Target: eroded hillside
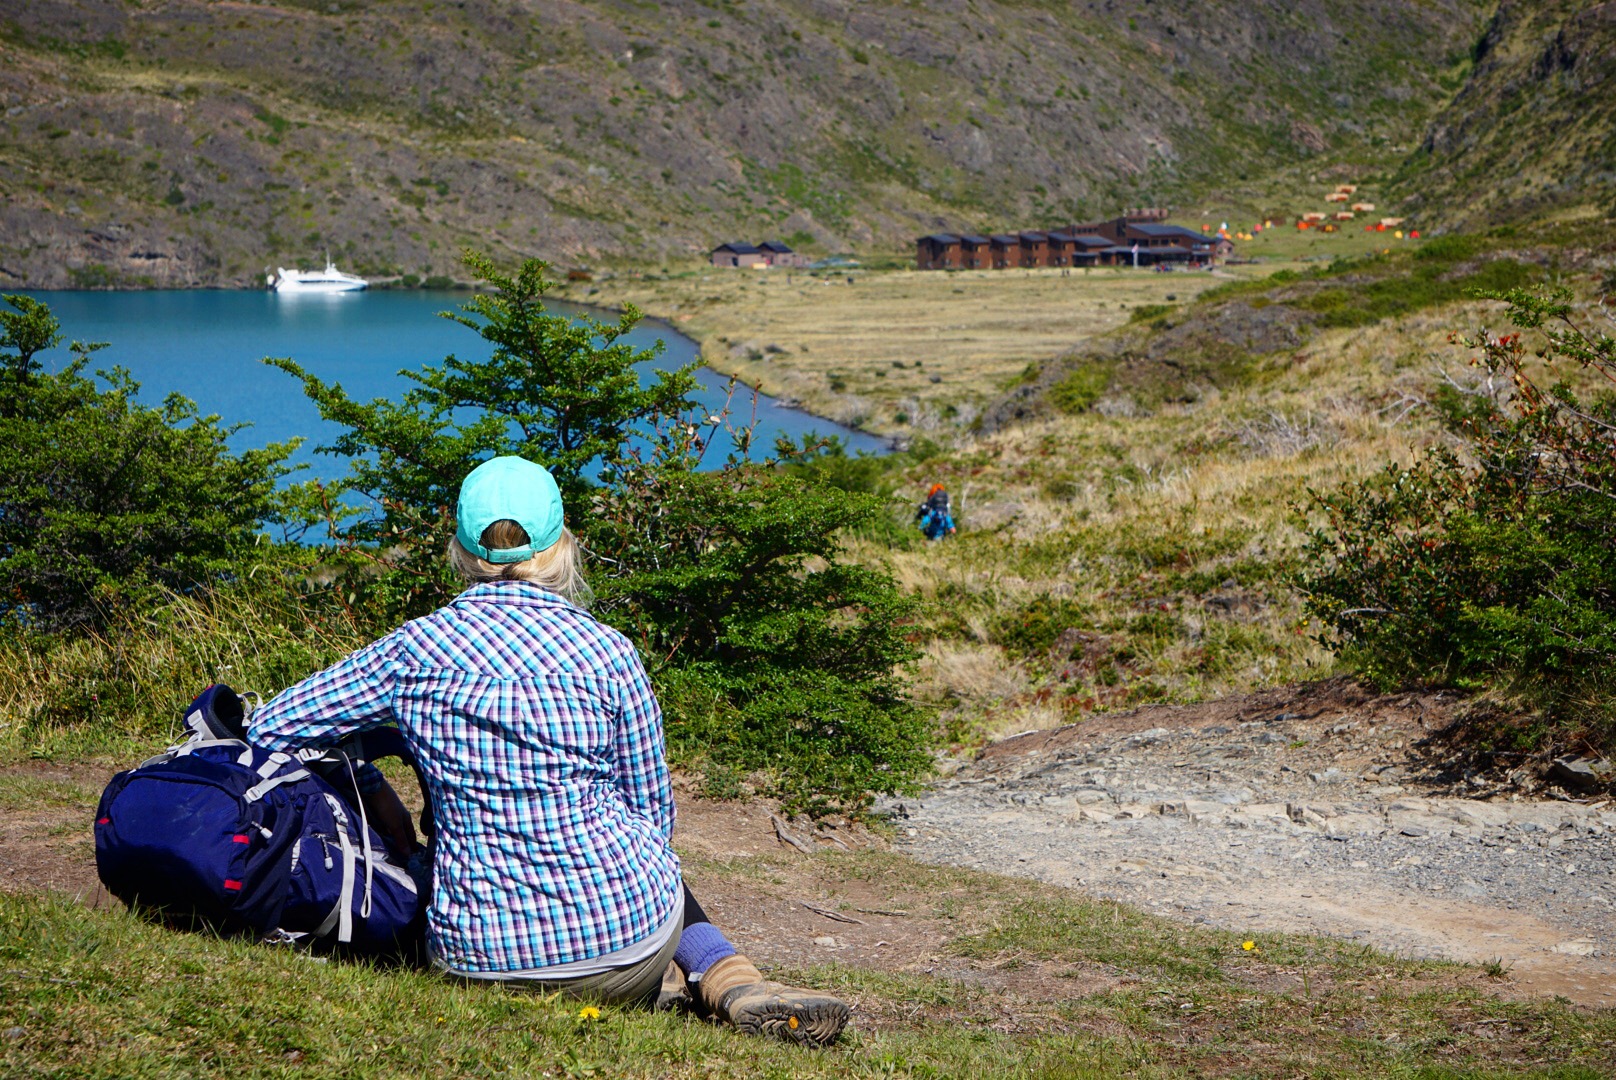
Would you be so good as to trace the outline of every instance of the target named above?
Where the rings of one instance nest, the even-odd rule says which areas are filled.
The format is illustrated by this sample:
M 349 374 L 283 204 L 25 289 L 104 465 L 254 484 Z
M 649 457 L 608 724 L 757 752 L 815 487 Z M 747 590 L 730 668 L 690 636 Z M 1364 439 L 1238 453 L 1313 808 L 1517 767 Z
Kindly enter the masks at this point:
M 924 229 L 1059 221 L 1186 195 L 1209 184 L 1315 157 L 1324 164 L 1412 147 L 1447 96 L 1488 11 L 1473 0 L 1249 2 L 856 4 L 840 2 L 673 3 L 315 0 L 262 2 L 32 0 L 0 9 L 0 287 L 248 285 L 268 264 L 314 261 L 324 248 L 368 274 L 451 274 L 461 244 L 573 263 L 603 258 L 684 256 L 725 238 L 779 236 L 815 251 L 900 242 Z
M 1473 49 L 1474 71 L 1452 103 L 1438 115 L 1419 150 L 1406 163 L 1396 183 L 1406 197 L 1404 205 L 1431 222 L 1474 229 L 1518 218 L 1580 210 L 1616 216 L 1616 3 L 1528 0 L 1505 0 Z

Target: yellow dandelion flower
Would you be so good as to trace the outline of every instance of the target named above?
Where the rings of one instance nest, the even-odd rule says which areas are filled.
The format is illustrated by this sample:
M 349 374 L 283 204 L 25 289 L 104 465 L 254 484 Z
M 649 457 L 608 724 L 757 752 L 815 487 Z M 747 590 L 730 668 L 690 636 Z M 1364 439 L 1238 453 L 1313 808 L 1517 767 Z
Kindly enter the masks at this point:
M 1242 949 L 1246 951 L 1257 951 L 1257 946 L 1255 942 L 1251 940 L 1247 940 L 1242 943 Z
M 578 1014 L 579 1020 L 590 1021 L 600 1020 L 601 1014 L 599 1007 L 592 1006 L 585 1006 L 579 1010 Z

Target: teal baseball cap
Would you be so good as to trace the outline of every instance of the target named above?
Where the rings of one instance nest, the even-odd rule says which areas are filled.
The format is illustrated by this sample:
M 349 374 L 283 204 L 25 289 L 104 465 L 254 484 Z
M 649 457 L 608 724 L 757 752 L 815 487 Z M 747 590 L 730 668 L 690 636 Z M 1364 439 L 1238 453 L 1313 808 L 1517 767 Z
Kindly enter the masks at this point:
M 550 473 L 543 467 L 517 456 L 494 457 L 478 466 L 462 481 L 456 509 L 458 542 L 467 550 L 491 562 L 503 564 L 521 562 L 550 547 L 560 539 L 563 529 L 563 507 L 558 487 Z M 508 519 L 517 522 L 527 533 L 530 543 L 520 548 L 488 549 L 480 542 L 484 531 L 495 522 Z

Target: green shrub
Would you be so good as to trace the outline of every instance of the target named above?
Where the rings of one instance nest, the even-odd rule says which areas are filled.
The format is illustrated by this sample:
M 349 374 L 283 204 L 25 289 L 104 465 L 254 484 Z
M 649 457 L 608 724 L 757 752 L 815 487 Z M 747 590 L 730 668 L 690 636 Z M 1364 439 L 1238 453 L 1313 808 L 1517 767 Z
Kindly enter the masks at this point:
M 1004 613 L 997 618 L 992 629 L 992 640 L 1011 652 L 1032 656 L 1047 653 L 1067 629 L 1091 630 L 1093 626 L 1093 613 L 1083 605 L 1067 598 L 1040 596 L 1020 607 Z
M 1175 304 L 1141 304 L 1130 310 L 1129 323 L 1149 322 L 1169 314 L 1177 308 Z
M 1062 413 L 1075 414 L 1086 411 L 1091 408 L 1109 386 L 1111 375 L 1110 365 L 1095 361 L 1081 361 L 1066 375 L 1050 387 L 1046 397 L 1054 407 Z
M 1372 480 L 1312 497 L 1326 523 L 1312 533 L 1299 579 L 1310 613 L 1322 621 L 1332 642 L 1372 680 L 1386 686 L 1411 681 L 1490 688 L 1519 695 L 1554 719 L 1561 737 L 1577 731 L 1597 746 L 1612 747 L 1616 709 L 1616 463 L 1610 454 L 1616 399 L 1608 390 L 1582 395 L 1567 384 L 1540 387 L 1526 369 L 1529 354 L 1520 334 L 1480 334 L 1466 344 L 1477 350 L 1494 386 L 1512 387 L 1512 394 L 1447 411 L 1467 444 L 1465 456 L 1437 447 L 1412 467 L 1391 466 Z M 1519 290 L 1501 295 L 1517 328 L 1545 331 L 1544 358 L 1609 380 L 1616 376 L 1616 340 L 1579 329 L 1566 292 L 1542 297 Z
M 1455 262 L 1474 257 L 1483 250 L 1483 243 L 1479 237 L 1460 234 L 1452 234 L 1427 240 L 1414 254 L 1415 259 L 1421 261 L 1432 261 Z
M 613 561 L 610 569 L 593 577 L 599 615 L 630 634 L 651 662 L 653 679 L 666 693 L 669 741 L 677 757 L 722 773 L 759 772 L 768 789 L 807 809 L 864 804 L 870 793 L 907 790 L 929 766 L 927 718 L 907 699 L 898 671 L 916 656 L 903 634 L 913 607 L 884 572 L 839 560 L 840 533 L 866 525 L 882 511 L 879 500 L 791 477 L 765 466 L 742 465 L 710 473 L 655 467 L 626 472 L 619 482 L 595 494 L 587 544 Z
M 186 590 L 233 576 L 244 558 L 260 544 L 260 524 L 276 513 L 275 484 L 288 471 L 284 464 L 296 442 L 235 454 L 225 444 L 234 429 L 200 413 L 192 402 L 174 393 L 155 409 L 135 402 L 139 386 L 122 368 L 100 373 L 106 390 L 82 374 L 97 346 L 73 343 L 75 358 L 60 374 L 44 373 L 34 355 L 60 342 L 59 325 L 44 305 L 20 296 L 4 298 L 14 311 L 0 313 L 0 406 L 0 576 L 6 583 L 0 616 L 43 630 L 104 626 L 121 611 L 144 609 L 169 591 Z

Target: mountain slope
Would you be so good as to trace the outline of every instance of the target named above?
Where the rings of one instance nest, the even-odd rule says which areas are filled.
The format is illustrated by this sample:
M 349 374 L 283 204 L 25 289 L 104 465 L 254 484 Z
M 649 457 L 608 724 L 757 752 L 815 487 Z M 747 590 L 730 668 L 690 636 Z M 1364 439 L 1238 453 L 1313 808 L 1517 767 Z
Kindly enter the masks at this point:
M 368 273 L 445 273 L 463 243 L 566 261 L 690 254 L 725 238 L 782 236 L 819 250 L 899 242 L 936 227 L 998 228 L 1109 213 L 1121 205 L 1183 198 L 1208 183 L 1315 157 L 1330 163 L 1414 142 L 1448 94 L 1442 80 L 1475 38 L 1486 13 L 1474 0 L 1312 0 L 915 3 L 459 0 L 274 0 L 270 2 L 31 0 L 0 16 L 0 286 L 248 284 L 267 263 L 315 260 L 323 247 Z
M 1430 222 L 1465 228 L 1587 207 L 1616 217 L 1616 1 L 1590 4 L 1576 0 L 1504 0 L 1474 48 L 1474 71 L 1452 102 L 1438 114 L 1420 148 L 1408 161 L 1395 181 L 1408 207 Z

